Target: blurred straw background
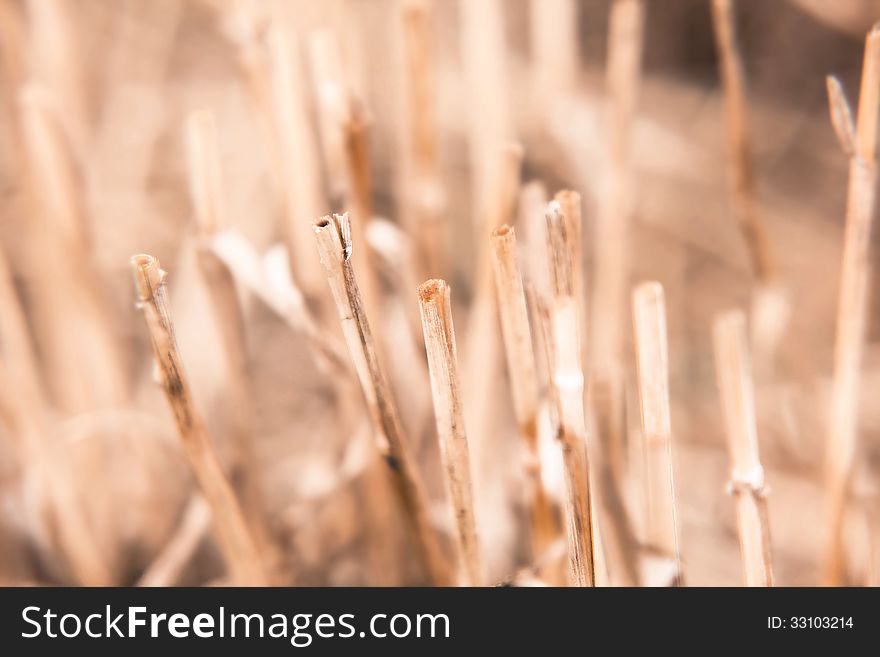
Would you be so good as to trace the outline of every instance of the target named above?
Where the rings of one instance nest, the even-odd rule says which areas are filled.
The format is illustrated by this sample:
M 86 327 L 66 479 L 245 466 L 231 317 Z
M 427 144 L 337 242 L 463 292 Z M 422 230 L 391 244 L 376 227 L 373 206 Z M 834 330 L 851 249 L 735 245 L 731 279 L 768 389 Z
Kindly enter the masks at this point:
M 871 101 L 859 104 L 866 36 L 880 13 L 876 0 L 505 0 L 0 0 L 0 581 L 5 584 L 236 584 L 359 585 L 565 583 L 569 565 L 580 584 L 880 584 L 880 410 L 872 395 L 880 385 L 880 285 L 852 247 L 854 310 L 865 297 L 864 343 L 854 314 L 851 348 L 836 346 L 840 292 L 849 168 L 868 171 L 862 200 L 874 193 Z M 841 82 L 867 151 L 846 152 L 846 119 L 832 125 L 825 82 L 831 73 Z M 832 426 L 833 372 L 855 362 L 838 414 L 857 408 L 850 427 Z M 589 467 L 559 450 L 586 442 Z M 157 258 L 137 260 L 138 289 L 133 288 L 130 258 L 137 253 Z

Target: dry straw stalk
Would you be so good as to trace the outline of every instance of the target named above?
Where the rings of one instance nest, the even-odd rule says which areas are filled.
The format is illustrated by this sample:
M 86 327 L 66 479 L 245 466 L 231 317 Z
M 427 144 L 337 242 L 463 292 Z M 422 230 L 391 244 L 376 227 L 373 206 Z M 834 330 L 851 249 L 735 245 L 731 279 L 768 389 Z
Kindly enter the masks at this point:
M 551 281 L 554 297 L 550 311 L 550 362 L 553 373 L 553 391 L 565 469 L 565 511 L 568 546 L 570 582 L 576 586 L 593 586 L 596 581 L 596 566 L 594 556 L 594 527 L 591 500 L 590 473 L 587 455 L 586 426 L 584 410 L 584 379 L 579 356 L 578 311 L 573 294 L 571 255 L 567 240 L 566 225 L 558 203 L 552 202 L 546 215 Z
M 364 305 L 353 270 L 351 234 L 347 215 L 324 216 L 313 225 L 321 262 L 325 270 L 342 325 L 343 332 L 366 402 L 379 450 L 393 479 L 397 492 L 409 518 L 423 564 L 435 583 L 444 584 L 449 582 L 449 573 L 429 517 L 427 498 L 409 453 L 391 391 L 380 366 L 375 342 L 368 322 Z
M 712 0 L 712 17 L 719 58 L 719 64 L 723 87 L 728 145 L 729 174 L 734 213 L 745 240 L 755 273 L 762 283 L 769 283 L 774 274 L 774 263 L 763 221 L 756 207 L 754 174 L 752 165 L 743 64 L 737 41 L 733 0 Z
M 836 322 L 832 391 L 826 459 L 827 463 L 826 537 L 824 553 L 824 580 L 829 585 L 841 584 L 844 574 L 842 532 L 857 446 L 857 425 L 861 362 L 868 302 L 869 256 L 870 234 L 874 211 L 877 176 L 876 147 L 880 101 L 880 26 L 875 26 L 867 36 L 856 125 L 852 126 L 851 113 L 835 83 L 830 83 L 833 122 L 844 146 L 850 155 L 849 180 L 841 277 Z
M 745 572 L 747 586 L 773 586 L 773 577 L 763 469 L 759 459 L 753 385 L 746 333 L 747 328 L 746 317 L 741 311 L 730 311 L 717 316 L 714 326 L 714 337 L 716 369 L 732 466 L 730 490 L 736 497 L 737 515 L 741 549 Z
M 497 299 L 515 417 L 526 452 L 526 470 L 528 478 L 527 501 L 531 522 L 533 557 L 538 558 L 551 544 L 556 534 L 552 506 L 541 481 L 541 467 L 537 441 L 538 386 L 526 298 L 516 255 L 517 244 L 514 229 L 506 224 L 494 231 L 492 236 L 493 258 Z
M 197 481 L 212 512 L 222 552 L 235 583 L 245 585 L 267 585 L 269 578 L 262 565 L 259 552 L 238 500 L 221 466 L 203 420 L 194 406 L 179 354 L 165 297 L 164 275 L 156 259 L 148 255 L 135 255 L 131 261 L 137 295 L 148 327 L 155 361 L 161 376 L 161 382 L 173 413 L 183 447 Z
M 681 573 L 675 510 L 675 500 L 671 444 L 672 439 L 668 379 L 668 354 L 665 303 L 662 285 L 656 282 L 646 282 L 637 287 L 633 294 L 633 312 L 641 419 L 646 453 L 647 503 L 647 541 L 650 546 L 676 562 L 679 577 Z
M 419 286 L 419 298 L 434 406 L 435 417 L 448 495 L 454 510 L 461 582 L 469 586 L 480 586 L 485 584 L 484 568 L 476 527 L 472 489 L 470 461 L 461 402 L 460 386 L 458 378 L 455 336 L 451 313 L 450 289 L 444 280 L 432 279 Z

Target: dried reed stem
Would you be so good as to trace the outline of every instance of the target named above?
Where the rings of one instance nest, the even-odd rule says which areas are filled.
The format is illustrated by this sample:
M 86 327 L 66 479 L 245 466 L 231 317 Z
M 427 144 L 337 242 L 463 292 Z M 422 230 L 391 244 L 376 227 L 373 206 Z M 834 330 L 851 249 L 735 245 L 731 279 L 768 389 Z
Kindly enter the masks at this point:
M 498 151 L 514 134 L 508 94 L 504 30 L 504 4 L 499 0 L 460 0 L 462 52 L 468 101 L 468 144 L 471 167 L 473 216 L 477 218 L 479 226 L 499 175 Z M 481 240 L 497 226 L 490 226 L 476 232 Z
M 755 188 L 748 123 L 746 95 L 742 59 L 737 41 L 733 0 L 712 0 L 712 17 L 724 94 L 728 150 L 730 189 L 732 197 L 734 214 L 745 240 L 753 268 L 760 282 L 770 283 L 774 275 L 775 265 L 763 220 L 756 207 Z
M 450 289 L 444 280 L 432 279 L 419 286 L 419 298 L 434 406 L 434 410 L 447 491 L 454 512 L 459 560 L 459 575 L 463 584 L 469 586 L 481 586 L 485 584 L 485 573 L 476 527 L 468 446 L 461 404 L 458 376 L 455 336 L 451 313 Z
M 740 544 L 745 573 L 745 581 L 748 586 L 773 586 L 773 577 L 764 474 L 759 458 L 757 428 L 754 403 L 754 391 L 747 342 L 747 324 L 745 314 L 740 311 L 730 311 L 717 316 L 714 325 L 714 339 L 716 368 L 729 449 L 732 463 L 730 490 L 736 498 Z
M 49 366 L 55 374 L 50 380 L 56 400 L 66 411 L 85 412 L 98 408 L 124 405 L 128 399 L 128 379 L 119 343 L 109 323 L 101 282 L 95 275 L 90 258 L 90 231 L 76 177 L 76 171 L 51 98 L 38 86 L 24 89 L 20 97 L 21 122 L 27 162 L 28 196 L 36 222 L 37 239 L 31 246 L 41 263 L 35 287 L 34 313 L 43 332 L 41 349 Z
M 627 277 L 627 231 L 633 205 L 632 172 L 630 145 L 639 86 L 642 45 L 643 0 L 615 0 L 611 6 L 606 81 L 608 97 L 606 110 L 608 159 L 599 204 L 595 235 L 595 270 L 590 320 L 591 368 L 599 377 L 617 379 L 622 355 L 621 340 Z M 621 415 L 622 399 L 616 399 L 614 415 Z
M 42 420 L 44 401 L 34 354 L 23 309 L 16 293 L 12 276 L 4 255 L 0 251 L 0 382 L 5 392 L 0 400 L 3 418 L 7 425 L 7 430 L 19 440 L 18 449 L 22 467 L 31 468 L 36 472 L 45 491 L 49 508 L 50 522 L 57 533 L 58 541 L 77 583 L 92 586 L 113 585 L 112 573 L 83 512 L 68 463 L 53 453 L 54 445 L 47 439 L 50 433 Z
M 202 496 L 194 495 L 190 499 L 185 509 L 181 520 L 173 535 L 139 579 L 137 585 L 141 587 L 166 587 L 178 584 L 183 571 L 196 551 L 211 523 L 211 511 Z
M 207 289 L 216 326 L 219 331 L 229 373 L 227 386 L 232 394 L 235 406 L 242 410 L 249 409 L 247 351 L 244 330 L 244 319 L 230 269 L 211 247 L 210 242 L 223 222 L 222 184 L 215 123 L 212 115 L 207 112 L 197 112 L 190 115 L 187 122 L 187 144 L 190 188 L 197 222 L 202 239 L 197 249 L 197 263 Z M 249 422 L 242 417 L 238 423 L 241 432 Z M 247 444 L 251 440 L 241 439 Z
M 826 460 L 827 472 L 826 537 L 823 556 L 824 581 L 831 585 L 842 583 L 845 568 L 842 541 L 842 531 L 857 447 L 860 370 L 868 301 L 870 231 L 874 213 L 877 176 L 876 153 L 880 99 L 880 25 L 876 25 L 867 36 L 865 50 L 856 127 L 846 129 L 854 138 L 855 149 L 850 158 L 849 177 L 842 266 L 836 325 L 832 392 Z M 842 108 L 835 116 L 847 116 Z
M 343 64 L 342 47 L 335 33 L 329 30 L 318 30 L 309 39 L 308 56 L 317 112 L 318 128 L 325 169 L 325 174 L 331 199 L 337 199 L 344 194 L 346 164 L 344 126 L 349 109 L 346 101 L 349 91 L 349 84 Z
M 582 352 L 587 342 L 586 331 L 587 327 L 586 302 L 583 268 L 583 244 L 582 207 L 581 196 L 578 192 L 570 190 L 561 190 L 554 196 L 554 200 L 558 203 L 566 225 L 566 239 L 570 253 L 573 295 L 578 308 L 578 324 L 579 344 Z
M 568 546 L 570 583 L 576 586 L 593 586 L 596 582 L 596 566 L 594 556 L 594 529 L 584 407 L 584 379 L 581 367 L 578 328 L 578 308 L 573 295 L 574 289 L 570 248 L 567 241 L 566 226 L 558 204 L 554 202 L 548 206 L 546 217 L 548 247 L 551 269 L 551 281 L 554 297 L 550 313 L 550 361 L 553 372 L 553 393 L 565 468 L 565 511 Z
M 642 428 L 646 449 L 647 509 L 647 541 L 650 546 L 675 562 L 680 576 L 681 568 L 676 519 L 674 482 L 671 444 L 672 440 L 668 379 L 668 348 L 664 293 L 661 284 L 649 281 L 638 286 L 633 292 L 633 314 L 635 334 L 635 343 Z
M 535 97 L 543 99 L 556 98 L 571 91 L 575 82 L 578 65 L 578 41 L 577 2 L 573 0 L 531 0 L 529 7 L 529 20 L 531 41 L 532 71 Z
M 473 439 L 473 453 L 476 471 L 482 474 L 486 463 L 486 455 L 493 447 L 492 437 L 493 405 L 497 388 L 493 384 L 501 364 L 501 349 L 497 336 L 497 325 L 490 242 L 488 238 L 494 230 L 503 224 L 511 222 L 518 197 L 523 150 L 519 144 L 510 143 L 498 152 L 500 163 L 491 201 L 484 225 L 487 232 L 478 231 L 474 291 L 468 321 L 468 335 L 465 347 L 464 380 L 464 391 L 468 401 L 467 418 Z
M 76 143 L 85 143 L 89 126 L 88 100 L 81 48 L 78 42 L 78 30 L 73 20 L 72 7 L 62 0 L 30 0 L 27 4 L 28 23 L 30 27 L 31 48 L 35 77 L 45 83 L 64 108 L 63 120 L 67 130 Z
M 346 207 L 350 207 L 354 221 L 349 225 L 352 232 L 352 242 L 359 244 L 368 245 L 367 232 L 373 218 L 372 195 L 372 178 L 369 148 L 369 135 L 371 121 L 361 101 L 352 95 L 348 96 L 348 111 L 343 127 L 346 180 Z M 384 313 L 380 304 L 381 287 L 377 276 L 372 254 L 369 249 L 364 248 L 363 255 L 354 262 L 354 271 L 357 276 L 366 311 L 371 316 L 378 335 L 384 335 L 383 326 Z M 376 346 L 381 354 L 384 350 L 384 345 L 380 343 Z
M 403 26 L 406 78 L 409 157 L 412 164 L 411 178 L 407 192 L 407 210 L 412 228 L 411 233 L 416 241 L 414 245 L 422 270 L 431 275 L 440 275 L 445 268 L 446 250 L 445 212 L 446 202 L 440 174 L 436 88 L 436 65 L 433 47 L 433 5 L 429 0 L 406 0 L 403 9 Z
M 541 482 L 541 468 L 537 435 L 537 419 L 539 400 L 535 361 L 525 294 L 516 255 L 517 244 L 514 229 L 505 224 L 493 232 L 492 239 L 496 292 L 514 409 L 520 435 L 526 451 L 526 469 L 528 485 L 526 497 L 531 523 L 532 557 L 538 559 L 556 537 L 555 521 L 552 504 Z
M 325 270 L 342 325 L 344 336 L 366 401 L 378 447 L 393 479 L 397 493 L 406 511 L 423 565 L 435 584 L 448 584 L 449 578 L 448 569 L 430 521 L 427 498 L 404 438 L 394 400 L 379 363 L 377 351 L 352 264 L 352 239 L 347 215 L 324 216 L 313 225 L 321 262 Z
M 211 246 L 211 240 L 224 221 L 223 187 L 216 127 L 213 116 L 210 112 L 198 111 L 188 117 L 186 128 L 190 190 L 201 237 L 196 248 L 196 262 L 207 292 L 212 316 L 219 335 L 226 364 L 225 397 L 230 428 L 236 451 L 236 458 L 232 470 L 235 479 L 239 480 L 243 503 L 262 554 L 269 556 L 268 534 L 263 515 L 265 505 L 257 477 L 257 459 L 254 451 L 252 405 L 244 315 L 239 300 L 232 272 Z
M 313 249 L 308 240 L 301 237 L 313 218 L 326 211 L 326 202 L 323 196 L 317 143 L 309 120 L 303 67 L 298 44 L 292 32 L 283 25 L 284 21 L 279 17 L 274 22 L 269 41 L 271 51 L 274 118 L 278 143 L 277 158 L 280 167 L 282 192 L 287 222 L 287 238 L 296 279 L 308 295 L 319 296 L 323 287 L 321 272 Z
M 139 302 L 144 314 L 150 336 L 154 357 L 166 396 L 173 412 L 183 447 L 197 481 L 211 509 L 222 552 L 236 584 L 265 585 L 270 582 L 261 562 L 258 549 L 233 490 L 222 469 L 204 423 L 194 406 L 177 347 L 172 325 L 165 298 L 164 275 L 156 259 L 148 255 L 135 255 L 131 262 Z
M 606 79 L 607 100 L 605 110 L 607 156 L 599 197 L 593 240 L 595 244 L 592 291 L 588 318 L 589 352 L 584 354 L 588 366 L 590 401 L 600 435 L 599 443 L 606 446 L 607 458 L 616 481 L 621 481 L 626 469 L 623 456 L 626 452 L 625 407 L 625 391 L 623 367 L 623 347 L 628 269 L 628 231 L 636 196 L 632 182 L 633 171 L 630 145 L 635 119 L 640 77 L 643 36 L 643 0 L 614 0 L 609 17 L 609 34 Z

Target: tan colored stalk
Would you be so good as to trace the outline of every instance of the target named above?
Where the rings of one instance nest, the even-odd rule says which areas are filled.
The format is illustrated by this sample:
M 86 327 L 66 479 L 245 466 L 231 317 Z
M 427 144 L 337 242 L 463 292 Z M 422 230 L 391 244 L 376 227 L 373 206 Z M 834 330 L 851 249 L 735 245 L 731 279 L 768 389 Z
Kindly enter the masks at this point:
M 496 292 L 514 409 L 520 435 L 526 451 L 526 470 L 528 487 L 526 496 L 531 522 L 532 555 L 534 559 L 540 558 L 556 537 L 556 525 L 551 502 L 542 484 L 537 432 L 537 420 L 539 401 L 537 377 L 525 294 L 516 255 L 517 245 L 514 229 L 506 224 L 494 231 L 492 238 Z
M 271 57 L 274 118 L 278 142 L 277 157 L 280 166 L 281 186 L 287 223 L 287 238 L 296 279 L 308 295 L 319 296 L 323 288 L 321 272 L 312 245 L 302 237 L 313 218 L 326 211 L 326 202 L 323 196 L 318 148 L 309 118 L 299 45 L 283 17 L 276 17 L 269 38 Z
M 615 482 L 621 482 L 626 471 L 625 380 L 623 368 L 623 345 L 628 273 L 628 231 L 636 196 L 633 180 L 633 169 L 630 143 L 632 138 L 641 73 L 644 6 L 642 0 L 614 0 L 610 10 L 608 52 L 606 70 L 605 146 L 607 155 L 598 202 L 596 223 L 594 231 L 593 278 L 588 319 L 589 350 L 584 354 L 589 380 L 590 401 L 600 435 L 598 443 L 604 445 Z
M 200 236 L 196 249 L 196 263 L 205 286 L 214 323 L 219 335 L 226 364 L 225 393 L 229 423 L 236 451 L 236 462 L 232 468 L 261 553 L 268 558 L 270 551 L 268 532 L 263 515 L 265 505 L 257 476 L 257 459 L 254 452 L 252 403 L 244 318 L 232 273 L 226 264 L 211 247 L 211 239 L 225 222 L 219 149 L 214 118 L 208 111 L 193 112 L 187 119 L 187 146 L 190 189 Z
M 472 449 L 476 471 L 484 474 L 489 452 L 493 449 L 492 435 L 493 407 L 496 389 L 494 385 L 501 363 L 501 349 L 497 335 L 497 323 L 489 235 L 502 224 L 511 222 L 518 197 L 523 151 L 521 145 L 512 143 L 504 147 L 500 152 L 499 176 L 495 183 L 490 206 L 485 222 L 486 234 L 480 233 L 477 243 L 475 285 L 468 323 L 468 336 L 465 347 L 464 379 L 463 384 L 468 403 L 466 414 L 473 438 Z
M 436 88 L 436 67 L 433 36 L 433 6 L 431 0 L 406 0 L 403 9 L 404 58 L 406 69 L 406 98 L 409 156 L 412 166 L 406 200 L 416 254 L 422 269 L 432 275 L 440 275 L 445 267 L 446 249 L 445 212 L 446 202 L 440 174 Z
M 369 133 L 372 122 L 360 100 L 349 95 L 347 117 L 343 126 L 346 173 L 346 207 L 350 207 L 353 220 L 349 226 L 353 232 L 352 239 L 354 243 L 368 245 L 367 232 L 373 218 L 372 195 L 372 178 L 369 147 Z M 364 248 L 363 254 L 353 265 L 360 287 L 367 313 L 371 316 L 378 335 L 382 335 L 382 325 L 384 317 L 380 303 L 381 291 L 375 267 L 373 255 L 368 248 Z M 385 349 L 381 343 L 376 346 L 381 354 Z
M 728 150 L 730 188 L 733 204 L 734 215 L 744 237 L 753 268 L 760 282 L 764 284 L 770 283 L 776 270 L 763 220 L 756 207 L 755 186 L 748 121 L 747 104 L 742 58 L 737 41 L 733 0 L 712 0 L 712 17 L 724 94 Z
M 827 470 L 826 491 L 826 535 L 823 558 L 824 582 L 831 585 L 840 584 L 843 580 L 845 567 L 842 541 L 843 525 L 858 442 L 858 416 L 861 363 L 868 303 L 869 255 L 870 232 L 874 212 L 877 177 L 876 148 L 880 99 L 880 26 L 875 26 L 867 36 L 856 126 L 848 128 L 848 134 L 855 136 L 854 150 L 851 154 L 841 277 L 837 314 L 832 391 L 826 459 Z
M 754 401 L 754 391 L 747 340 L 747 324 L 745 314 L 740 311 L 730 311 L 717 316 L 714 325 L 714 338 L 716 369 L 732 466 L 730 489 L 736 500 L 740 544 L 745 573 L 745 581 L 747 586 L 773 586 L 773 577 L 764 474 L 759 458 L 757 428 Z
M 575 301 L 570 249 L 567 239 L 566 225 L 557 202 L 549 204 L 546 219 L 549 257 L 554 298 L 550 312 L 549 355 L 553 373 L 553 393 L 565 468 L 565 513 L 568 542 L 569 574 L 571 584 L 575 586 L 594 586 L 596 582 L 595 546 L 589 465 L 587 453 L 587 435 L 584 408 L 584 379 L 579 356 L 578 309 Z
M 668 354 L 665 304 L 663 288 L 658 282 L 647 282 L 638 286 L 633 292 L 633 313 L 638 382 L 643 437 L 646 449 L 647 529 L 647 544 L 676 563 L 679 579 L 681 576 L 681 568 L 676 517 L 672 454 L 672 439 L 668 379 Z
M 379 450 L 390 472 L 398 495 L 406 511 L 423 565 L 435 584 L 449 584 L 448 568 L 439 546 L 436 533 L 430 522 L 427 498 L 403 435 L 396 407 L 391 391 L 380 366 L 376 345 L 368 322 L 364 302 L 359 290 L 352 262 L 352 239 L 347 215 L 324 216 L 313 225 L 321 262 L 325 270 L 342 325 L 343 333 L 365 398 Z
M 83 65 L 84 60 L 81 45 L 77 42 L 81 34 L 74 21 L 75 12 L 69 3 L 59 0 L 29 0 L 26 4 L 31 43 L 31 56 L 35 77 L 48 86 L 54 96 L 64 108 L 63 119 L 67 132 L 78 145 L 85 143 L 89 128 L 88 103 Z
M 22 134 L 25 148 L 28 197 L 34 217 L 33 257 L 41 262 L 34 286 L 34 314 L 38 330 L 39 346 L 53 375 L 50 381 L 56 402 L 69 412 L 87 412 L 99 407 L 121 406 L 127 401 L 128 380 L 120 347 L 109 323 L 101 285 L 94 275 L 90 258 L 89 229 L 72 159 L 67 149 L 50 97 L 40 87 L 30 87 L 23 91 L 20 100 Z
M 546 99 L 557 98 L 571 91 L 575 83 L 578 66 L 578 37 L 577 2 L 573 0 L 530 0 L 529 19 L 531 42 L 532 71 L 535 96 L 546 103 Z
M 581 197 L 578 192 L 570 190 L 561 190 L 554 196 L 554 200 L 559 204 L 566 226 L 567 242 L 571 258 L 573 295 L 578 308 L 579 343 L 582 351 L 587 343 L 586 334 L 587 325 L 586 300 L 584 289 L 583 258 L 583 243 L 582 208 Z
M 336 200 L 344 195 L 346 163 L 344 127 L 349 109 L 348 104 L 349 84 L 343 63 L 342 46 L 336 34 L 329 29 L 322 29 L 314 32 L 309 40 L 308 49 L 309 66 L 313 85 L 321 147 L 325 168 L 325 174 L 331 199 Z
M 485 571 L 476 527 L 468 446 L 460 397 L 455 336 L 451 313 L 450 289 L 444 280 L 432 279 L 419 286 L 419 298 L 434 406 L 434 411 L 445 477 L 446 490 L 454 512 L 459 563 L 459 575 L 461 583 L 468 586 L 481 586 L 485 584 Z
M 260 554 L 239 503 L 218 459 L 203 420 L 194 406 L 177 347 L 165 297 L 164 274 L 155 258 L 148 255 L 136 255 L 131 262 L 138 299 L 144 315 L 150 336 L 155 361 L 161 376 L 161 382 L 175 419 L 183 448 L 203 494 L 211 510 L 221 549 L 233 580 L 239 585 L 266 585 L 269 580 L 260 559 Z
M 227 265 L 211 248 L 210 241 L 223 222 L 222 182 L 215 124 L 212 114 L 205 112 L 195 112 L 187 120 L 187 138 L 190 189 L 201 239 L 197 252 L 197 263 L 208 293 L 215 324 L 219 332 L 229 372 L 227 384 L 233 403 L 241 412 L 237 419 L 238 431 L 249 433 L 249 380 L 244 320 L 232 275 Z M 249 444 L 251 440 L 243 436 L 239 442 Z
M 50 523 L 57 533 L 57 538 L 76 583 L 89 586 L 107 586 L 115 583 L 106 556 L 102 553 L 83 511 L 68 463 L 53 453 L 54 446 L 48 439 L 50 433 L 42 420 L 44 402 L 31 341 L 28 333 L 25 315 L 15 290 L 12 275 L 4 256 L 0 251 L 0 382 L 5 392 L 0 402 L 9 433 L 17 437 L 20 443 L 16 446 L 23 466 L 37 473 L 48 502 Z
M 496 226 L 483 226 L 486 208 L 494 193 L 493 186 L 499 178 L 500 163 L 496 154 L 514 135 L 508 92 L 505 55 L 506 51 L 504 29 L 504 3 L 499 0 L 458 0 L 461 20 L 462 55 L 468 101 L 468 141 L 472 186 L 472 206 L 479 240 L 483 240 Z
M 211 511 L 201 495 L 193 495 L 188 502 L 179 525 L 170 539 L 138 580 L 137 585 L 143 587 L 165 587 L 177 585 L 184 570 L 198 548 L 211 524 Z
M 621 376 L 620 363 L 622 356 L 621 327 L 624 317 L 627 271 L 627 232 L 634 201 L 632 181 L 632 161 L 630 144 L 635 116 L 640 77 L 643 23 L 643 0 L 613 0 L 609 22 L 609 35 L 606 80 L 608 98 L 606 110 L 607 153 L 608 157 L 599 203 L 595 235 L 595 269 L 590 320 L 591 368 L 599 377 L 609 379 L 613 390 L 623 389 L 615 382 Z M 611 412 L 616 416 L 622 415 L 622 399 L 616 394 L 615 407 Z

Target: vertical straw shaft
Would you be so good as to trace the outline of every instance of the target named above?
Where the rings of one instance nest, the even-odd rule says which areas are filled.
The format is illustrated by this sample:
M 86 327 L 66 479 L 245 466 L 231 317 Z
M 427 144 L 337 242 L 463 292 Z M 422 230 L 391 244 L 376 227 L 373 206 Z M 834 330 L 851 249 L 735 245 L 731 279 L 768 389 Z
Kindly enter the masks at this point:
M 532 552 L 534 558 L 540 557 L 553 540 L 555 525 L 551 503 L 543 487 L 537 436 L 538 392 L 536 368 L 525 294 L 516 255 L 517 244 L 514 228 L 504 225 L 493 232 L 492 239 L 495 282 L 502 333 L 513 402 L 514 412 L 526 452 L 526 469 L 528 481 L 527 501 L 531 523 Z
M 578 309 L 573 294 L 572 266 L 564 219 L 557 202 L 552 202 L 546 215 L 551 281 L 554 297 L 550 312 L 550 362 L 553 372 L 553 392 L 565 470 L 565 508 L 570 578 L 571 584 L 577 586 L 593 586 L 596 582 L 595 545 L 584 409 L 584 379 L 581 366 L 578 327 Z
M 606 83 L 609 97 L 606 110 L 608 162 L 599 204 L 596 229 L 595 276 L 590 335 L 594 368 L 605 370 L 615 367 L 620 358 L 620 326 L 623 316 L 626 276 L 626 236 L 632 204 L 630 144 L 639 84 L 642 43 L 643 6 L 641 0 L 615 0 L 611 7 Z
M 737 514 L 741 550 L 745 571 L 745 581 L 748 586 L 773 586 L 773 578 L 763 470 L 759 459 L 757 429 L 754 402 L 754 390 L 748 351 L 745 315 L 740 311 L 731 311 L 721 315 L 715 320 L 714 339 L 716 367 L 725 425 L 732 464 L 731 489 L 736 498 Z
M 280 16 L 273 24 L 269 37 L 273 110 L 272 116 L 277 143 L 274 152 L 279 169 L 283 205 L 286 216 L 286 231 L 293 269 L 299 284 L 308 294 L 316 295 L 320 285 L 320 269 L 311 245 L 300 237 L 311 220 L 326 211 L 321 185 L 320 168 L 317 143 L 310 124 L 299 44 Z
M 437 276 L 445 265 L 444 196 L 439 173 L 438 126 L 436 112 L 436 64 L 433 49 L 433 4 L 427 0 L 406 0 L 403 10 L 403 32 L 405 52 L 409 156 L 412 166 L 407 192 L 408 212 L 416 247 L 423 268 Z
M 432 279 L 419 286 L 419 299 L 432 391 L 436 424 L 448 495 L 454 510 L 461 582 L 469 586 L 481 586 L 486 582 L 480 546 L 477 534 L 472 491 L 470 460 L 460 397 L 455 337 L 451 314 L 450 289 L 444 280 Z
M 675 512 L 673 469 L 671 445 L 672 438 L 668 381 L 668 348 L 664 293 L 661 284 L 649 281 L 637 287 L 633 294 L 633 312 L 635 335 L 635 343 L 642 428 L 646 446 L 647 466 L 647 540 L 649 545 L 675 561 L 680 572 L 680 563 Z
M 529 7 L 529 19 L 531 43 L 532 75 L 536 97 L 544 99 L 554 98 L 571 90 L 576 78 L 578 62 L 578 39 L 577 2 L 573 0 L 531 0 Z
M 827 584 L 840 584 L 844 575 L 842 532 L 854 460 L 857 449 L 857 426 L 861 360 L 868 303 L 869 243 L 875 205 L 877 124 L 880 101 L 880 27 L 874 26 L 866 41 L 855 136 L 855 148 L 850 163 L 842 265 L 836 324 L 834 363 L 826 460 L 827 471 L 826 538 L 824 553 L 824 579 Z
M 712 15 L 723 87 L 728 145 L 729 175 L 734 214 L 743 234 L 755 273 L 761 282 L 766 283 L 772 278 L 774 265 L 765 228 L 756 206 L 754 177 L 749 134 L 743 65 L 736 34 L 733 0 L 712 0 Z
M 492 277 L 491 249 L 487 238 L 495 229 L 511 220 L 518 196 L 523 149 L 519 144 L 509 143 L 495 153 L 499 160 L 498 176 L 495 182 L 484 225 L 486 232 L 479 231 L 477 241 L 475 287 L 468 323 L 469 335 L 465 346 L 464 383 L 466 396 L 469 401 L 467 412 L 468 424 L 474 437 L 474 460 L 478 472 L 483 472 L 484 456 L 492 444 L 491 434 L 493 393 L 495 389 L 493 385 L 500 363 L 501 356 L 497 338 L 497 324 Z
M 436 584 L 446 584 L 449 580 L 448 570 L 429 517 L 427 498 L 410 456 L 390 388 L 380 367 L 377 351 L 351 261 L 352 245 L 347 214 L 323 217 L 314 224 L 314 231 L 321 262 L 324 267 L 341 322 L 344 335 L 367 406 L 380 452 L 390 472 L 398 494 L 407 514 L 423 565 Z
M 244 316 L 231 270 L 211 247 L 211 241 L 224 223 L 223 183 L 216 125 L 213 115 L 205 110 L 190 113 L 186 126 L 189 185 L 200 237 L 196 247 L 196 262 L 209 298 L 211 314 L 221 342 L 226 369 L 224 392 L 227 402 L 226 415 L 236 451 L 232 470 L 233 480 L 239 482 L 243 506 L 250 516 L 256 516 L 250 523 L 262 553 L 268 555 L 267 529 L 263 517 L 265 507 L 262 494 L 256 475 L 256 456 L 254 452 L 252 406 Z M 191 528 L 185 522 L 181 527 L 187 530 Z
M 155 361 L 161 374 L 161 380 L 167 399 L 172 410 L 184 450 L 200 487 L 211 510 L 223 554 L 236 584 L 263 585 L 268 584 L 268 577 L 262 566 L 259 553 L 236 496 L 222 469 L 202 418 L 195 409 L 180 358 L 165 297 L 164 276 L 156 259 L 146 254 L 132 257 L 132 266 L 137 294 L 149 332 Z
M 458 0 L 461 19 L 462 53 L 468 99 L 468 142 L 472 182 L 474 215 L 478 220 L 478 236 L 483 237 L 495 227 L 489 227 L 484 233 L 481 227 L 482 216 L 493 192 L 492 187 L 498 178 L 499 163 L 497 156 L 498 150 L 514 135 L 508 95 L 505 55 L 504 3 L 499 0 Z

